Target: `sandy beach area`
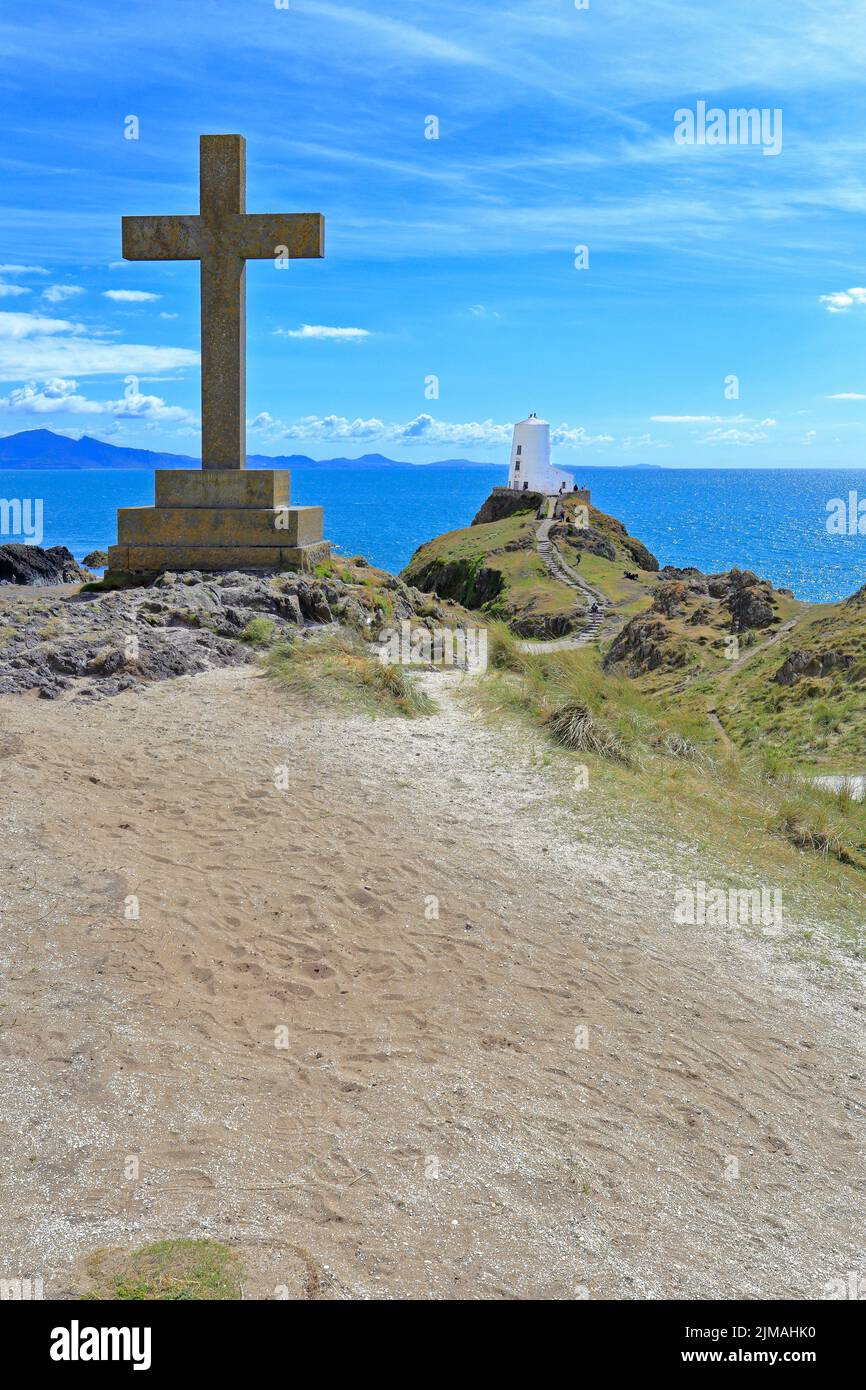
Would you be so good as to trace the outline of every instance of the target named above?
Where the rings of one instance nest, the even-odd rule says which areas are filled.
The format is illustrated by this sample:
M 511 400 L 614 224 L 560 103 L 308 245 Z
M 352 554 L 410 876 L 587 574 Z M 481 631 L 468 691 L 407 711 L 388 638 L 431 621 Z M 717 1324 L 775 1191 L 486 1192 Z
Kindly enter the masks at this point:
M 855 1115 L 862 1084 L 860 996 L 845 976 L 824 987 L 779 966 L 771 945 L 671 924 L 670 893 L 647 853 L 636 858 L 585 818 L 577 835 L 540 744 L 484 723 L 466 707 L 456 674 L 427 677 L 440 711 L 415 721 L 315 709 L 248 668 L 215 670 L 101 700 L 0 698 L 2 979 L 0 1119 L 4 1195 L 0 1215 L 4 1276 L 43 1276 L 47 1298 L 80 1289 L 82 1261 L 100 1247 L 133 1248 L 163 1237 L 218 1237 L 241 1253 L 247 1298 L 820 1298 L 857 1263 L 864 1197 Z

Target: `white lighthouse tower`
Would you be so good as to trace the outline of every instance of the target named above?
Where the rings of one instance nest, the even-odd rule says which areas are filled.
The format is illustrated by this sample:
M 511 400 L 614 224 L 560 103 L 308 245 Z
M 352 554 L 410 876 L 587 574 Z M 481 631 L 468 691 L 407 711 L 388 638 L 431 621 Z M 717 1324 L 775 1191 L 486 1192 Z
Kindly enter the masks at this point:
M 550 462 L 550 423 L 540 419 L 532 412 L 528 418 L 515 424 L 514 428 L 508 482 L 508 489 L 523 491 L 534 491 L 546 494 L 558 494 L 564 491 L 570 492 L 575 485 L 573 476 L 552 466 Z

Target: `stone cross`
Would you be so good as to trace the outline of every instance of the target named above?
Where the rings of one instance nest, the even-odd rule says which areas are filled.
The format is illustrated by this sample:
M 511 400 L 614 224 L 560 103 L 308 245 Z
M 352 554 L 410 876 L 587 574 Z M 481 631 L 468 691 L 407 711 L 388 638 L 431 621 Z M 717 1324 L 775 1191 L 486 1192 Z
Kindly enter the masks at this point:
M 241 135 L 205 135 L 200 138 L 200 214 L 185 216 L 126 216 L 122 218 L 122 255 L 129 260 L 200 260 L 201 271 L 201 341 L 202 464 L 205 470 L 245 469 L 246 458 L 246 259 L 321 258 L 324 254 L 324 218 L 319 214 L 246 214 L 246 142 Z

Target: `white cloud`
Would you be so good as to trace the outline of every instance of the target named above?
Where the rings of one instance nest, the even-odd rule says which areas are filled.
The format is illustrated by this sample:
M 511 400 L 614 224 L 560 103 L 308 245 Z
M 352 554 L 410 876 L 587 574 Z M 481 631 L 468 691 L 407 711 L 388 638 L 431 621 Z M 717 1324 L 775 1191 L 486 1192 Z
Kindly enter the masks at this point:
M 189 349 L 103 341 L 89 334 L 82 324 L 63 319 L 18 312 L 0 312 L 0 380 L 16 382 L 57 378 L 68 379 L 94 375 L 124 376 L 130 374 L 145 376 L 199 364 L 199 353 Z
M 488 308 L 482 304 L 469 305 L 468 313 L 472 316 L 478 318 L 489 318 L 498 319 L 501 317 L 499 312 Z
M 28 294 L 30 291 L 28 287 L 14 285 L 0 284 L 0 298 L 7 297 L 15 297 Z
M 304 324 L 298 329 L 291 330 L 279 329 L 275 330 L 275 336 L 282 336 L 294 339 L 306 339 L 348 341 L 358 341 L 371 336 L 368 330 L 351 327 L 334 327 Z
M 408 421 L 387 423 L 376 417 L 351 419 L 337 415 L 304 417 L 288 424 L 275 418 L 268 412 L 263 412 L 248 423 L 252 432 L 268 435 L 273 439 L 294 439 L 315 442 L 363 442 L 375 439 L 406 445 L 444 445 L 462 447 L 506 446 L 511 441 L 513 425 L 489 420 L 478 422 L 451 422 L 438 420 L 428 414 L 421 414 Z M 612 436 L 606 434 L 591 436 L 581 427 L 571 427 L 563 423 L 551 431 L 552 442 L 561 446 L 575 448 L 612 442 Z
M 492 421 L 457 423 L 439 421 L 424 412 L 403 425 L 392 425 L 390 437 L 405 443 L 429 443 L 458 445 L 462 446 L 476 444 L 507 444 L 511 437 L 513 427 L 508 424 L 497 424 Z
M 866 394 L 853 392 L 843 392 L 825 396 L 825 399 L 832 400 L 854 400 L 859 401 L 866 400 Z
M 73 285 L 54 284 L 47 287 L 42 293 L 42 298 L 51 303 L 60 303 L 68 299 L 76 297 L 84 293 L 84 287 Z
M 278 438 L 317 440 L 325 442 L 348 440 L 365 440 L 387 436 L 388 427 L 378 418 L 352 420 L 334 415 L 325 417 L 308 416 L 290 424 L 275 419 L 267 412 L 263 412 L 252 421 L 249 427 L 255 432 L 266 433 Z
M 167 320 L 176 320 L 180 316 L 176 313 L 162 311 L 159 315 L 160 319 Z
M 676 423 L 695 424 L 718 424 L 744 422 L 748 418 L 742 415 L 731 416 L 687 415 L 654 415 L 650 417 L 650 422 L 672 424 Z
M 29 274 L 46 275 L 48 272 L 43 267 L 20 264 L 0 264 L 0 274 L 10 275 Z
M 66 320 L 46 317 L 41 315 L 7 311 L 0 313 L 0 339 L 18 339 L 51 334 L 71 333 L 77 331 L 84 331 L 83 326 Z
M 115 302 L 132 303 L 142 303 L 155 301 L 163 297 L 158 294 L 135 290 L 108 290 L 102 292 L 103 296 Z
M 659 448 L 669 448 L 670 446 L 668 442 L 655 439 L 651 434 L 645 432 L 639 436 L 635 437 L 626 437 L 621 442 L 621 447 L 625 450 L 630 450 L 648 448 L 658 449 Z
M 705 434 L 702 442 L 711 444 L 722 443 L 729 443 L 741 446 L 746 446 L 757 443 L 765 442 L 770 438 L 765 431 L 759 429 L 743 430 L 736 428 L 721 429 L 717 428 Z
M 826 304 L 828 313 L 839 313 L 846 312 L 855 305 L 866 305 L 866 288 L 860 287 L 854 287 L 844 291 L 839 291 L 820 296 L 819 301 Z
M 614 443 L 613 436 L 606 434 L 592 436 L 587 434 L 583 427 L 572 428 L 565 424 L 551 428 L 550 438 L 553 445 L 564 445 L 568 447 L 585 447 L 591 445 Z M 509 441 L 510 439 L 510 426 L 509 431 Z
M 0 412 L 34 416 L 50 414 L 96 415 L 161 424 L 194 424 L 196 417 L 187 409 L 167 405 L 161 397 L 144 395 L 139 390 L 131 391 L 118 400 L 92 400 L 81 394 L 76 379 L 52 378 L 38 384 L 31 382 L 13 390 L 5 397 L 0 397 Z
M 62 410 L 75 414 L 100 412 L 100 406 L 77 393 L 78 383 L 74 380 L 56 378 L 44 382 L 38 387 L 32 382 L 10 392 L 8 396 L 0 399 L 0 410 L 9 412 L 33 415 L 52 413 Z

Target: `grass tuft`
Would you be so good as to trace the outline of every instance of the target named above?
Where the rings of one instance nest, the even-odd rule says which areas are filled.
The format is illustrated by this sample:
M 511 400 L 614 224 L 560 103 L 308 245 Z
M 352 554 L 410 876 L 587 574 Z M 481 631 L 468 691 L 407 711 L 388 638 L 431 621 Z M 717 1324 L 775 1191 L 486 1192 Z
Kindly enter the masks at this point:
M 274 630 L 274 625 L 272 621 L 264 617 L 257 617 L 249 621 L 240 636 L 240 640 L 258 647 L 267 647 L 272 641 Z
M 383 663 L 360 638 L 341 632 L 276 645 L 266 656 L 266 668 L 270 676 L 282 686 L 322 703 L 341 705 L 375 714 L 398 714 L 409 718 L 431 713 L 436 705 L 419 685 L 416 678 L 401 667 Z
M 629 761 L 627 751 L 619 738 L 599 723 L 585 704 L 574 702 L 561 707 L 547 719 L 547 728 L 556 741 L 573 751 L 590 752 L 602 757 L 625 763 Z
M 105 1249 L 94 1252 L 86 1261 L 85 1267 L 91 1286 L 83 1296 L 90 1301 L 118 1300 L 127 1301 L 225 1301 L 241 1299 L 240 1277 L 241 1267 L 237 1255 L 222 1243 L 209 1240 L 176 1239 L 160 1241 L 132 1252 Z

